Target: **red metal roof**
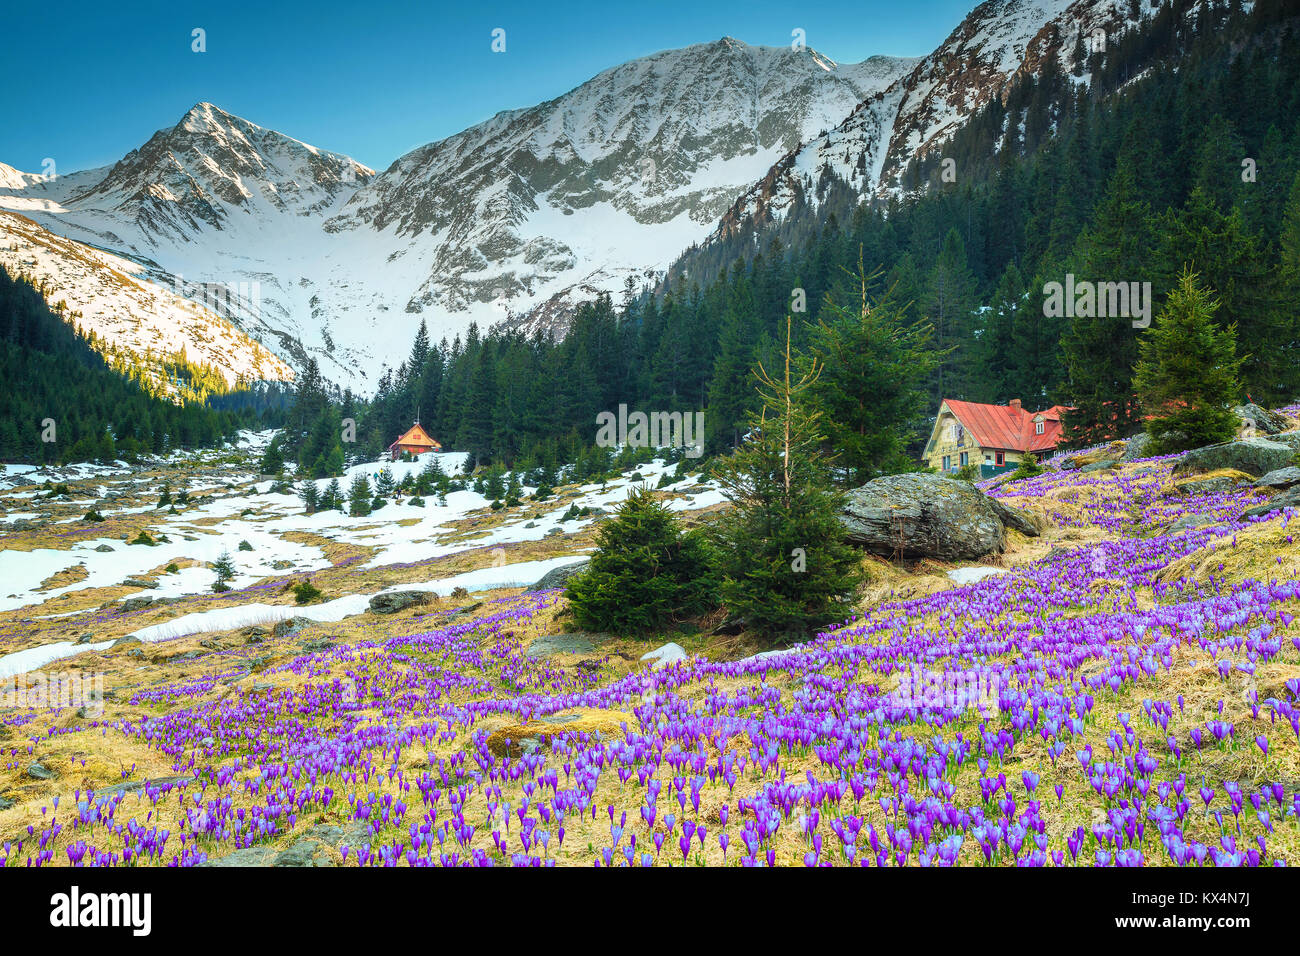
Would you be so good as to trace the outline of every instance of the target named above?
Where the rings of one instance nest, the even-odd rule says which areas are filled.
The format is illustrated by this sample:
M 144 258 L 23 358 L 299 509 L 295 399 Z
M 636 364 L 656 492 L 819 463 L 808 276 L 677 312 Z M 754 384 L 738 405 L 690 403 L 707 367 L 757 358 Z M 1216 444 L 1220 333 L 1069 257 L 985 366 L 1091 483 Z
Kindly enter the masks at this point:
M 1017 405 L 997 406 L 949 399 L 943 403 L 982 448 L 1027 452 L 1036 452 L 1054 449 L 1062 438 L 1061 414 L 1068 408 L 1056 405 L 1039 412 L 1031 412 Z M 1035 420 L 1040 414 L 1044 423 L 1044 434 L 1035 434 Z

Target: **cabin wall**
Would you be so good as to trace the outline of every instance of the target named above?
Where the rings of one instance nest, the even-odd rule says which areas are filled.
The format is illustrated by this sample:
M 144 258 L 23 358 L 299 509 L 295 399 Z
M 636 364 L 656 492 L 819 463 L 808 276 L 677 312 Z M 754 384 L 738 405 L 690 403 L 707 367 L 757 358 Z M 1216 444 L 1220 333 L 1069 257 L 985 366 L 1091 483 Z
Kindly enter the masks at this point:
M 960 439 L 955 441 L 952 436 L 952 426 L 959 423 L 954 415 L 945 411 L 937 419 L 925 452 L 925 460 L 927 465 L 939 471 L 953 472 L 961 468 L 960 457 L 963 452 L 968 454 L 970 463 L 981 464 L 983 460 L 983 453 L 971 434 L 963 429 Z M 950 458 L 948 468 L 944 468 L 944 457 Z

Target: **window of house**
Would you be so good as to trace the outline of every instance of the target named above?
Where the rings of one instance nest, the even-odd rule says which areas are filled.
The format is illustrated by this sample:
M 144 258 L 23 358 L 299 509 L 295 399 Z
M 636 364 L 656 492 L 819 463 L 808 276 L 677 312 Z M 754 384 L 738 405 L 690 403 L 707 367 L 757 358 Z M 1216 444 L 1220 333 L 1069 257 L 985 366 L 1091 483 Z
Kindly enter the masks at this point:
M 1035 432 L 1038 436 L 1044 434 L 1044 422 L 1039 421 L 1035 423 Z
M 943 456 L 943 470 L 947 471 L 951 469 L 951 456 Z
M 963 468 L 969 464 L 969 452 L 960 452 L 960 464 Z
M 995 454 L 995 464 L 1000 467 L 1005 465 L 1005 453 L 1000 451 Z

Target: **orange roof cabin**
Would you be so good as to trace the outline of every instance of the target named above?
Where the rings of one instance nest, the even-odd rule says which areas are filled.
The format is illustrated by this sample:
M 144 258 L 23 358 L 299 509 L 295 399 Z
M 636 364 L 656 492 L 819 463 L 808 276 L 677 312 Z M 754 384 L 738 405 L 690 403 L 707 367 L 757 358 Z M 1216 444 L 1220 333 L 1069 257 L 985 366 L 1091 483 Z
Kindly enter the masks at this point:
M 1024 456 L 1032 454 L 1040 458 L 1054 451 L 1063 438 L 1062 415 L 1068 408 L 1057 405 L 1036 413 L 1025 410 L 1017 398 L 1005 406 L 983 404 L 948 399 L 942 402 L 924 456 L 925 463 L 941 472 L 953 472 L 972 464 L 979 466 L 981 476 L 986 478 L 1015 468 Z
M 438 442 L 431 438 L 417 421 L 410 429 L 389 446 L 388 451 L 391 460 L 396 461 L 406 452 L 416 458 L 423 453 L 441 450 L 441 446 Z

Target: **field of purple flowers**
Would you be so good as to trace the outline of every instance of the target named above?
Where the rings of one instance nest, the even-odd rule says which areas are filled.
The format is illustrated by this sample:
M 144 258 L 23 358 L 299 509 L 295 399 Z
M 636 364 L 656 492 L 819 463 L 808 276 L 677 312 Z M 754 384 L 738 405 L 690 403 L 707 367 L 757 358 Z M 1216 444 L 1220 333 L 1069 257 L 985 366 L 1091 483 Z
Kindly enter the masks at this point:
M 39 754 L 122 766 L 121 780 L 53 795 L 17 832 L 1 831 L 0 861 L 9 866 L 74 865 L 721 865 L 1275 866 L 1300 861 L 1300 581 L 1290 514 L 1241 521 L 1240 512 L 1261 499 L 1247 487 L 1220 494 L 1175 493 L 1168 461 L 1157 459 L 1099 473 L 1055 472 L 1001 487 L 994 494 L 1050 515 L 1059 537 L 1049 555 L 970 585 L 877 605 L 805 645 L 737 661 L 699 656 L 651 671 L 602 658 L 569 667 L 526 654 L 531 639 L 560 629 L 561 592 L 506 596 L 484 605 L 476 619 L 427 617 L 422 633 L 361 639 L 295 658 L 259 675 L 266 683 L 230 691 L 219 661 L 206 676 L 130 693 L 99 720 L 68 721 L 34 713 L 11 719 L 0 757 L 11 769 Z M 1172 534 L 1166 529 L 1184 515 L 1213 515 L 1212 524 Z M 170 768 L 145 785 L 140 767 Z

